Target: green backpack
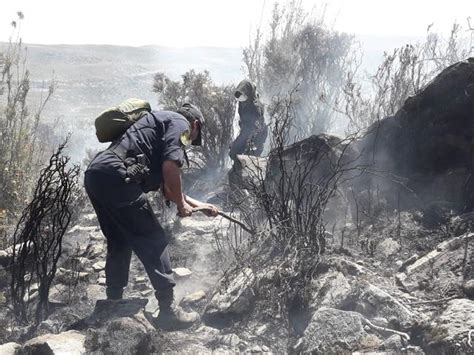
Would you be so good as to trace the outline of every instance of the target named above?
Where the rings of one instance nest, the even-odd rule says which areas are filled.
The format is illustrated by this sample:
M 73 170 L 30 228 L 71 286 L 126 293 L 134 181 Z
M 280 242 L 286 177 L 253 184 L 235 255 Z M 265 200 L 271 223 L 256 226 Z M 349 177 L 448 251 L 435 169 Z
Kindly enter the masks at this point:
M 147 112 L 151 112 L 151 107 L 148 101 L 134 98 L 130 98 L 115 107 L 110 108 L 102 112 L 95 120 L 96 135 L 100 143 L 110 142 L 121 136 L 126 130 L 143 116 Z

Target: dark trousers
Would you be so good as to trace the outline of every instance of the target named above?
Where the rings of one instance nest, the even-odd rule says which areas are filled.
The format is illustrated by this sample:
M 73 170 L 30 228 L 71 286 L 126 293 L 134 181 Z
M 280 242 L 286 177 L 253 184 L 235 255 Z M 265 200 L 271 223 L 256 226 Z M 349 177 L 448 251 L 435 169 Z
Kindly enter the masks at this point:
M 236 155 L 244 154 L 247 155 L 260 156 L 263 150 L 264 144 L 267 137 L 268 131 L 266 126 L 255 133 L 255 130 L 243 129 L 242 128 L 239 134 L 233 142 L 230 148 L 229 155 L 232 160 L 236 160 Z
M 118 176 L 107 175 L 99 171 L 85 171 L 85 188 L 95 210 L 103 233 L 107 240 L 106 277 L 107 288 L 115 290 L 124 288 L 128 282 L 131 253 L 134 252 L 143 264 L 153 286 L 158 291 L 175 286 L 167 247 L 168 239 L 155 216 L 145 195 L 138 184 L 126 184 L 122 178 Z

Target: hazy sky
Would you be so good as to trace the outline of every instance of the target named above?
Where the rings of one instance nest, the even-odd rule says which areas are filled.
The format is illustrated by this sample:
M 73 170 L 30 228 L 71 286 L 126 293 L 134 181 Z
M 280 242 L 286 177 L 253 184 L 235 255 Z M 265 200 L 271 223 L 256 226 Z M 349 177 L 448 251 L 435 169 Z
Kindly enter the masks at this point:
M 261 21 L 265 24 L 274 3 L 285 0 L 119 0 L 111 1 L 95 0 L 0 0 L 0 41 L 8 40 L 11 30 L 10 23 L 16 16 L 16 11 L 21 10 L 25 15 L 21 31 L 24 42 L 52 44 L 64 43 L 71 44 L 111 44 L 136 46 L 150 44 L 179 47 L 200 46 L 239 47 L 248 45 L 250 31 L 255 29 Z M 424 36 L 428 25 L 432 23 L 438 31 L 446 34 L 454 21 L 467 25 L 466 18 L 471 15 L 474 21 L 474 0 L 346 0 L 302 0 L 305 7 L 309 9 L 316 6 L 316 11 L 322 11 L 324 3 L 328 3 L 326 13 L 326 17 L 335 29 L 360 35 L 401 36 Z

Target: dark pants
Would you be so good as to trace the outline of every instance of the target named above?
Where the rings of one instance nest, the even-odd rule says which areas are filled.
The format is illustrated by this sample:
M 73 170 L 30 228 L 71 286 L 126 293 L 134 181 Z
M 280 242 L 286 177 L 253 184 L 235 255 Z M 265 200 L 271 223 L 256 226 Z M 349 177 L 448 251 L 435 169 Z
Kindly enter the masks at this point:
M 264 144 L 268 134 L 266 126 L 256 132 L 247 128 L 241 130 L 239 134 L 236 138 L 231 145 L 229 155 L 233 161 L 236 159 L 236 155 L 244 154 L 247 155 L 260 156 L 263 150 Z
M 175 283 L 173 276 L 167 247 L 168 239 L 155 216 L 145 195 L 138 184 L 126 184 L 122 178 L 105 174 L 98 171 L 85 171 L 85 187 L 97 215 L 99 223 L 103 233 L 107 240 L 106 279 L 107 289 L 117 290 L 122 289 L 127 285 L 128 281 L 131 252 L 133 251 L 143 264 L 155 290 L 161 290 L 174 287 Z

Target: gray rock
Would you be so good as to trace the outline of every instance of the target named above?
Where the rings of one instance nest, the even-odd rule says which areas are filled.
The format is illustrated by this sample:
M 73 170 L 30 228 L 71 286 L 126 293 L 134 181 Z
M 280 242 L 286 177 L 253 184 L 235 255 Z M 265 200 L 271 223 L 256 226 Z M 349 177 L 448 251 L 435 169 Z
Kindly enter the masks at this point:
M 2 345 L 0 345 L 0 354 L 5 355 L 16 355 L 18 350 L 21 348 L 21 345 L 14 342 L 10 342 Z
M 135 317 L 124 317 L 114 318 L 100 324 L 93 328 L 88 329 L 85 345 L 87 350 L 87 354 L 154 354 L 163 353 L 161 339 L 158 333 L 145 318 L 139 319 Z
M 67 300 L 69 287 L 67 285 L 59 284 L 55 284 L 57 285 L 52 286 L 49 293 L 49 301 L 54 303 L 63 304 L 61 303 L 66 303 Z
M 151 289 L 146 289 L 148 290 L 141 291 L 140 294 L 144 297 L 149 297 L 153 295 L 155 291 Z
M 400 350 L 406 346 L 405 342 L 400 335 L 394 334 L 388 338 L 384 341 L 381 347 L 384 350 Z
M 471 279 L 464 284 L 463 289 L 464 292 L 469 298 L 474 299 L 474 279 Z
M 401 265 L 399 265 L 399 272 L 401 272 L 405 271 L 408 266 L 412 264 L 419 258 L 418 254 L 414 254 L 409 258 L 401 263 Z
M 206 217 L 197 214 L 194 218 L 189 218 L 179 219 L 175 226 L 174 225 L 177 240 L 184 242 L 196 243 L 197 239 L 196 236 L 202 236 L 204 237 L 213 235 L 214 231 L 221 229 L 220 218 L 210 219 Z
M 102 299 L 106 297 L 105 291 L 105 287 L 97 284 L 95 285 L 91 285 L 87 286 L 86 293 L 88 299 L 91 300 L 95 300 Z
M 104 237 L 101 231 L 99 230 L 97 231 L 89 232 L 89 236 L 91 241 L 100 242 L 104 243 Z
M 265 181 L 267 185 L 271 188 L 276 185 L 282 176 L 280 159 L 284 160 L 284 169 L 289 174 L 293 174 L 297 165 L 302 166 L 311 167 L 309 171 L 305 170 L 305 179 L 307 183 L 316 183 L 320 185 L 331 182 L 327 179 L 334 173 L 336 166 L 340 166 L 352 161 L 357 157 L 356 153 L 353 149 L 342 142 L 340 138 L 327 134 L 317 134 L 306 138 L 285 147 L 281 154 L 269 153 Z
M 231 348 L 234 348 L 238 346 L 241 341 L 239 337 L 235 334 L 231 333 L 233 334 L 228 334 L 217 336 L 217 342 L 220 344 L 225 345 Z
M 351 180 L 351 184 L 355 190 L 365 190 L 375 186 L 380 187 L 380 195 L 384 196 L 390 208 L 407 210 L 420 205 L 420 198 L 426 204 L 449 201 L 449 209 L 463 208 L 474 209 L 474 179 L 468 179 L 472 174 L 472 166 L 466 162 L 472 162 L 472 135 L 465 132 L 472 132 L 472 103 L 474 92 L 474 59 L 470 59 L 456 63 L 445 69 L 416 95 L 407 99 L 403 105 L 394 115 L 375 122 L 366 132 L 356 148 L 362 153 L 357 166 L 368 165 L 378 171 L 385 171 L 384 176 L 397 176 L 397 182 L 392 182 L 386 178 L 361 176 L 360 182 Z M 404 185 L 410 187 L 409 191 L 400 191 L 400 181 L 404 181 Z M 359 205 L 363 210 L 367 207 Z
M 79 355 L 86 354 L 85 342 L 86 336 L 75 330 L 71 330 L 57 334 L 47 334 L 29 340 L 25 344 L 19 354 L 37 354 L 60 355 L 66 354 L 71 355 Z
M 211 317 L 245 313 L 249 311 L 253 302 L 254 295 L 251 289 L 255 280 L 255 277 L 251 269 L 247 268 L 242 270 L 235 278 L 233 278 L 227 288 L 218 291 L 213 295 L 209 304 L 206 308 L 205 313 L 205 317 Z
M 2 266 L 8 265 L 11 259 L 11 255 L 6 251 L 4 250 L 0 250 L 0 265 L 4 265 Z
M 98 285 L 105 286 L 106 284 L 106 278 L 104 277 L 102 277 L 97 280 Z
M 339 308 L 351 292 L 351 287 L 349 283 L 342 273 L 337 271 L 325 274 L 314 281 L 311 287 L 316 291 L 310 304 L 310 308 L 315 310 L 316 309 L 323 306 L 330 308 Z
M 162 353 L 161 345 L 156 341 L 159 338 L 158 333 L 145 315 L 144 309 L 148 301 L 147 299 L 125 299 L 123 300 L 98 300 L 91 315 L 75 323 L 73 328 L 77 330 L 87 330 L 87 337 L 85 343 L 87 353 L 104 353 L 108 354 L 117 353 L 118 348 L 121 354 L 133 354 Z
M 353 275 L 351 276 L 356 276 L 363 275 L 368 273 L 368 270 L 364 267 L 356 263 L 346 259 L 339 257 L 329 258 L 328 263 L 331 265 L 346 276 Z
M 191 306 L 195 305 L 206 298 L 206 294 L 204 291 L 200 290 L 186 296 L 181 300 L 180 304 L 184 306 Z
M 196 328 L 196 333 L 200 334 L 201 335 L 205 338 L 207 338 L 211 339 L 216 336 L 220 334 L 220 332 L 218 329 L 206 326 L 202 326 L 197 329 Z
M 99 261 L 95 263 L 92 266 L 92 267 L 94 270 L 95 271 L 100 271 L 105 269 L 106 263 L 105 261 Z
M 95 228 L 96 226 L 97 228 L 97 217 L 95 213 L 86 213 L 88 214 L 83 214 L 81 220 L 81 224 L 93 224 Z
M 186 268 L 183 267 L 173 268 L 173 272 L 177 279 L 189 278 L 193 274 L 192 271 Z
M 80 268 L 83 269 L 85 269 L 89 267 L 90 263 L 91 263 L 89 259 L 85 257 L 76 257 L 75 260 Z
M 267 324 L 265 324 L 261 326 L 256 329 L 255 333 L 257 336 L 261 336 L 265 334 L 269 327 Z
M 433 319 L 429 332 L 426 336 L 427 347 L 432 350 L 436 349 L 438 353 L 448 354 L 461 353 L 468 353 L 466 341 L 468 332 L 474 328 L 474 301 L 466 299 L 455 299 L 448 302 L 447 308 L 438 316 Z M 462 352 L 464 346 L 464 352 Z
M 93 314 L 83 321 L 84 323 L 94 325 L 99 324 L 118 318 L 135 318 L 141 321 L 145 319 L 144 314 L 144 309 L 149 300 L 145 299 L 138 298 L 134 299 L 110 300 L 97 300 Z M 142 325 L 149 329 L 155 329 L 147 320 Z
M 397 260 L 396 259 L 395 264 L 399 269 L 399 271 L 403 271 L 401 269 L 404 263 L 402 260 Z
M 104 243 L 99 241 L 95 241 L 94 243 L 90 243 L 87 247 L 86 251 L 85 252 L 85 256 L 89 258 L 89 259 L 93 259 L 98 257 L 101 256 L 105 256 L 105 245 Z
M 133 285 L 133 289 L 139 291 L 145 291 L 150 289 L 150 288 L 147 283 L 136 283 Z
M 88 232 L 95 231 L 97 228 L 97 226 L 86 226 L 76 225 L 67 231 L 67 234 L 72 234 L 80 232 Z
M 233 164 L 232 168 L 228 174 L 228 179 L 230 184 L 238 187 L 243 189 L 247 189 L 251 186 L 256 183 L 259 178 L 264 180 L 267 163 L 266 158 L 257 157 L 253 156 L 241 155 L 237 155 L 236 159 Z
M 388 257 L 389 257 L 397 253 L 400 249 L 400 244 L 396 241 L 391 238 L 387 238 L 377 245 L 377 249 L 383 256 Z
M 463 268 L 465 260 L 474 260 L 474 246 L 472 242 L 474 239 L 474 233 L 469 233 L 446 241 L 439 244 L 435 249 L 424 256 L 418 259 L 412 264 L 407 266 L 405 272 L 397 275 L 397 283 L 405 289 L 410 292 L 430 287 L 431 290 L 443 292 L 453 288 L 453 284 L 457 284 L 461 289 L 463 282 L 463 278 L 462 274 L 457 275 L 453 270 L 458 270 Z M 468 247 L 465 251 L 464 248 L 467 243 Z
M 148 279 L 144 276 L 138 276 L 136 277 L 135 278 L 135 282 L 138 283 L 146 283 Z
M 404 329 L 406 330 L 412 327 L 414 323 L 422 320 L 423 319 L 422 315 L 415 312 L 406 307 L 395 298 L 385 291 L 365 281 L 360 281 L 354 288 L 354 293 L 352 298 L 355 303 L 351 308 L 368 318 L 385 318 L 391 327 Z
M 79 280 L 83 281 L 87 280 L 90 276 L 89 272 L 82 271 L 78 271 L 67 269 L 60 267 L 57 271 L 56 276 L 58 281 L 63 283 L 66 284 L 74 283 L 78 281 Z
M 377 348 L 382 342 L 376 337 L 367 333 L 363 327 L 363 318 L 359 313 L 347 311 L 343 311 L 330 308 L 322 308 L 315 312 L 308 326 L 304 332 L 301 348 L 303 352 L 307 353 L 328 354 L 336 354 L 349 353 L 356 350 L 371 349 Z

